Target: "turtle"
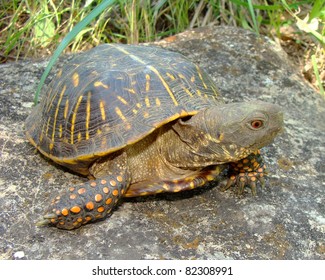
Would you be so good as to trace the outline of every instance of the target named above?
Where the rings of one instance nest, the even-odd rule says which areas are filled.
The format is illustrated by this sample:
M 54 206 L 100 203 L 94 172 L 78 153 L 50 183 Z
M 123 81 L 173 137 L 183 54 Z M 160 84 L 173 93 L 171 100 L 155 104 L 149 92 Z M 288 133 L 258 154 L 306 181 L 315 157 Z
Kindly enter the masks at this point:
M 214 180 L 227 171 L 227 182 L 221 189 L 233 188 L 238 194 L 242 194 L 247 187 L 255 195 L 258 181 L 264 186 L 265 167 L 259 150 L 273 141 L 283 127 L 283 113 L 281 107 L 275 104 L 259 101 L 225 103 L 214 82 L 204 70 L 180 53 L 155 46 L 116 44 L 102 44 L 85 52 L 78 54 L 59 70 L 49 85 L 40 103 L 35 106 L 25 122 L 27 139 L 47 158 L 77 174 L 87 177 L 90 180 L 77 184 L 69 184 L 61 193 L 54 195 L 44 215 L 36 225 L 50 225 L 69 230 L 78 228 L 82 225 L 108 217 L 124 197 L 155 195 L 166 192 L 179 192 L 201 187 Z

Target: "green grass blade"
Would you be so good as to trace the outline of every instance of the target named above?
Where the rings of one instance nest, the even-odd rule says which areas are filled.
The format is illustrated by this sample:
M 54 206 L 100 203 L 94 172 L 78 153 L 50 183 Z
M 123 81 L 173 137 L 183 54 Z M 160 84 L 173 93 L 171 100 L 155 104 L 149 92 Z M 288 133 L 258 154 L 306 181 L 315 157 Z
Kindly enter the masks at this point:
M 324 88 L 323 88 L 321 79 L 319 73 L 317 65 L 317 63 L 315 55 L 312 55 L 311 58 L 315 76 L 317 81 L 318 87 L 320 91 L 321 95 L 325 97 L 325 95 Z
M 256 18 L 254 9 L 253 4 L 251 0 L 247 0 L 248 4 L 249 11 L 253 22 L 254 28 L 255 33 L 259 35 L 259 28 L 257 23 L 257 19 Z
M 310 22 L 313 18 L 319 17 L 319 16 L 321 12 L 323 8 L 324 10 L 324 0 L 316 0 L 314 3 L 313 7 L 310 13 L 309 18 Z
M 107 8 L 116 2 L 116 0 L 105 0 L 97 6 L 81 21 L 74 27 L 62 41 L 59 45 L 55 51 L 41 77 L 40 81 L 38 85 L 34 99 L 34 104 L 36 105 L 38 103 L 39 95 L 46 79 L 49 73 L 59 56 L 72 40 L 77 36 L 80 31 L 84 28 L 95 18 Z

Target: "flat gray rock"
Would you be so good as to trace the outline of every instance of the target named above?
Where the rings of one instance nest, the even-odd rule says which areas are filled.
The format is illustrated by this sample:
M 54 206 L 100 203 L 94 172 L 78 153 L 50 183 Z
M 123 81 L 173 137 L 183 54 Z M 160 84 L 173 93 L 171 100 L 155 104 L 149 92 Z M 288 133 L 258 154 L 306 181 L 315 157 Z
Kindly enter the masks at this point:
M 24 121 L 31 110 L 34 93 L 46 62 L 23 62 L 0 65 L 0 259 L 28 259 L 325 259 L 325 121 L 325 101 L 302 78 L 286 56 L 276 45 L 266 38 L 258 38 L 248 31 L 226 27 L 220 27 L 186 32 L 157 44 L 184 54 L 190 59 L 196 62 L 211 75 L 227 102 L 248 101 L 258 99 L 279 104 L 284 108 L 286 130 L 273 144 L 263 149 L 270 174 L 267 180 L 267 188 L 259 189 L 258 197 L 252 197 L 248 190 L 242 198 L 237 198 L 232 191 L 221 192 L 218 186 L 219 182 L 214 182 L 204 188 L 190 192 L 124 200 L 109 219 L 71 231 L 58 230 L 52 227 L 36 227 L 35 223 L 42 215 L 53 194 L 68 186 L 85 180 L 52 163 L 35 151 L 24 137 Z

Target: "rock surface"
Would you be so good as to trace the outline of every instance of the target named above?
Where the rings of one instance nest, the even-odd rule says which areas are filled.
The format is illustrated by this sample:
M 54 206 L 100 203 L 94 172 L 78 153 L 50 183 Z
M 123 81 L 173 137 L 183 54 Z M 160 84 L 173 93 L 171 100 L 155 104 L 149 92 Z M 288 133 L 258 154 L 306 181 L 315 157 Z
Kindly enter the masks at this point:
M 125 200 L 107 220 L 85 226 L 73 231 L 64 231 L 53 228 L 41 228 L 34 226 L 53 194 L 72 183 L 77 183 L 85 179 L 72 174 L 45 159 L 24 138 L 24 121 L 30 112 L 35 89 L 47 62 L 20 62 L 0 66 L 0 259 L 22 258 L 27 259 L 325 259 L 325 124 L 325 101 L 311 88 L 304 81 L 282 51 L 268 39 L 258 38 L 252 33 L 239 29 L 220 27 L 186 32 L 157 44 L 185 54 L 191 60 L 196 62 L 212 76 L 227 102 L 259 99 L 279 104 L 284 108 L 286 130 L 274 143 L 263 150 L 270 173 L 266 188 L 259 190 L 259 195 L 255 198 L 248 192 L 240 200 L 231 192 L 220 192 L 217 181 L 199 190 L 188 192 Z

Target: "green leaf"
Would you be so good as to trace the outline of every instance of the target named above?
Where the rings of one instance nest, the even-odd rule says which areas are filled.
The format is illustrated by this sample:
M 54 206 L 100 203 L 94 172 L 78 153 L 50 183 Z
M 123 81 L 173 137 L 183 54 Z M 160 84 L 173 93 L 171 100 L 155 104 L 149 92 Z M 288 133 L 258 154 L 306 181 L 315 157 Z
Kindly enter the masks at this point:
M 41 20 L 35 23 L 34 30 L 34 37 L 37 42 L 39 42 L 42 47 L 46 47 L 52 41 L 50 40 L 55 34 L 55 24 L 47 17 L 46 17 Z

